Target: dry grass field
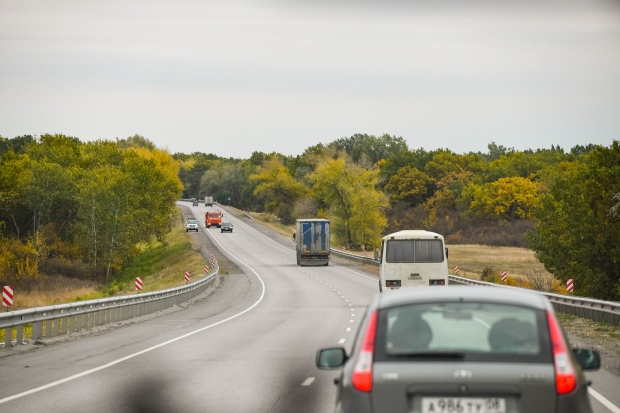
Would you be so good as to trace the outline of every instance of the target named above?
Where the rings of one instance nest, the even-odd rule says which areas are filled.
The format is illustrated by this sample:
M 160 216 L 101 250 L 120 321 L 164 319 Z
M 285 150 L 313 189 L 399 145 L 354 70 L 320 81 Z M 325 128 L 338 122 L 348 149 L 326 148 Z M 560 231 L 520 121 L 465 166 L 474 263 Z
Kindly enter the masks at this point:
M 509 285 L 513 285 L 560 293 L 565 292 L 559 282 L 549 273 L 545 269 L 543 265 L 536 257 L 533 251 L 525 248 L 509 247 L 495 247 L 479 245 L 448 245 L 449 253 L 448 265 L 450 274 L 454 274 L 455 265 L 459 267 L 459 275 L 479 280 L 484 278 L 492 282 L 501 282 L 499 278 L 502 271 L 507 273 Z

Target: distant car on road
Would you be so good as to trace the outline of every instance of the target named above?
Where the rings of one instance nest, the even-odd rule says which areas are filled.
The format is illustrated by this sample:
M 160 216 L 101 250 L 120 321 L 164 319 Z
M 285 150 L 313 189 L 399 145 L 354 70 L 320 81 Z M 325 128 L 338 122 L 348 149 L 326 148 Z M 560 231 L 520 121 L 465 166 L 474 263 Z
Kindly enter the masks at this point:
M 188 219 L 185 224 L 186 232 L 190 231 L 194 231 L 198 232 L 198 223 L 196 219 Z
M 223 222 L 221 225 L 221 231 L 222 233 L 226 231 L 233 233 L 233 224 L 229 222 Z
M 550 303 L 546 298 L 533 292 L 486 287 L 448 287 L 441 288 L 405 289 L 377 294 L 368 308 L 350 355 L 341 347 L 324 348 L 317 353 L 316 365 L 321 369 L 344 367 L 337 382 L 339 387 L 336 412 L 401 412 L 436 413 L 591 412 L 586 381 L 581 370 L 597 370 L 600 366 L 600 354 L 594 350 L 572 349 L 563 333 Z
M 195 198 L 191 198 L 191 199 L 193 206 L 198 206 L 198 200 Z

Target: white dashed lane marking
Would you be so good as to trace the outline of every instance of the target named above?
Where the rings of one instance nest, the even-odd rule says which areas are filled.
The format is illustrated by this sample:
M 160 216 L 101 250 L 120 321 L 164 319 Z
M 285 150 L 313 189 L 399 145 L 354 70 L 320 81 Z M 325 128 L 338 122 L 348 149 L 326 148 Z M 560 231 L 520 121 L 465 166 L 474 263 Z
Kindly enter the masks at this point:
M 345 341 L 344 337 L 342 340 L 341 338 L 338 342 L 339 344 L 343 344 Z
M 315 378 L 316 377 L 308 377 L 302 384 L 302 386 L 309 386 L 314 382 Z
M 351 330 L 351 328 L 349 327 L 345 330 L 348 332 L 352 331 Z

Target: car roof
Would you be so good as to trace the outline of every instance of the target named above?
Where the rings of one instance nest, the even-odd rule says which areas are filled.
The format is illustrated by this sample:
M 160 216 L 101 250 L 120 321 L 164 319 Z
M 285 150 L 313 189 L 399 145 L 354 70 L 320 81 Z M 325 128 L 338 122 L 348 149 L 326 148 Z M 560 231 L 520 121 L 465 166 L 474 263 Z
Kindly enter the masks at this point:
M 377 304 L 379 308 L 386 308 L 410 304 L 423 303 L 459 301 L 466 302 L 478 302 L 504 304 L 522 306 L 545 310 L 551 310 L 551 305 L 546 297 L 533 291 L 529 291 L 517 288 L 503 287 L 471 286 L 434 286 L 432 287 L 408 288 L 385 292 L 380 295 Z

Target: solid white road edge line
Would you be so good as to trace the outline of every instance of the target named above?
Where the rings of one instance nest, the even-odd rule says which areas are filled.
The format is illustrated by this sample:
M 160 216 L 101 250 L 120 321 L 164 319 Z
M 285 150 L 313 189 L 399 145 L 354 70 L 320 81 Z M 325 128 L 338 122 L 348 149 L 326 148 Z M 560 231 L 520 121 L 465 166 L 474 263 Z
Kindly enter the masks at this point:
M 39 392 L 79 378 L 86 376 L 113 366 L 122 362 L 183 339 L 236 318 L 255 308 L 262 300 L 265 294 L 265 285 L 262 279 L 254 269 L 239 259 L 225 248 L 205 229 L 205 232 L 214 240 L 218 243 L 220 247 L 241 264 L 251 270 L 258 278 L 262 286 L 262 291 L 260 297 L 253 305 L 237 314 L 215 323 L 190 332 L 183 335 L 159 344 L 121 358 L 100 366 L 85 371 L 50 383 L 30 390 L 0 399 L 1 404 Z
M 620 413 L 620 409 L 607 399 L 595 390 L 590 387 L 588 389 L 589 394 L 595 398 L 602 404 L 612 412 L 615 413 Z

